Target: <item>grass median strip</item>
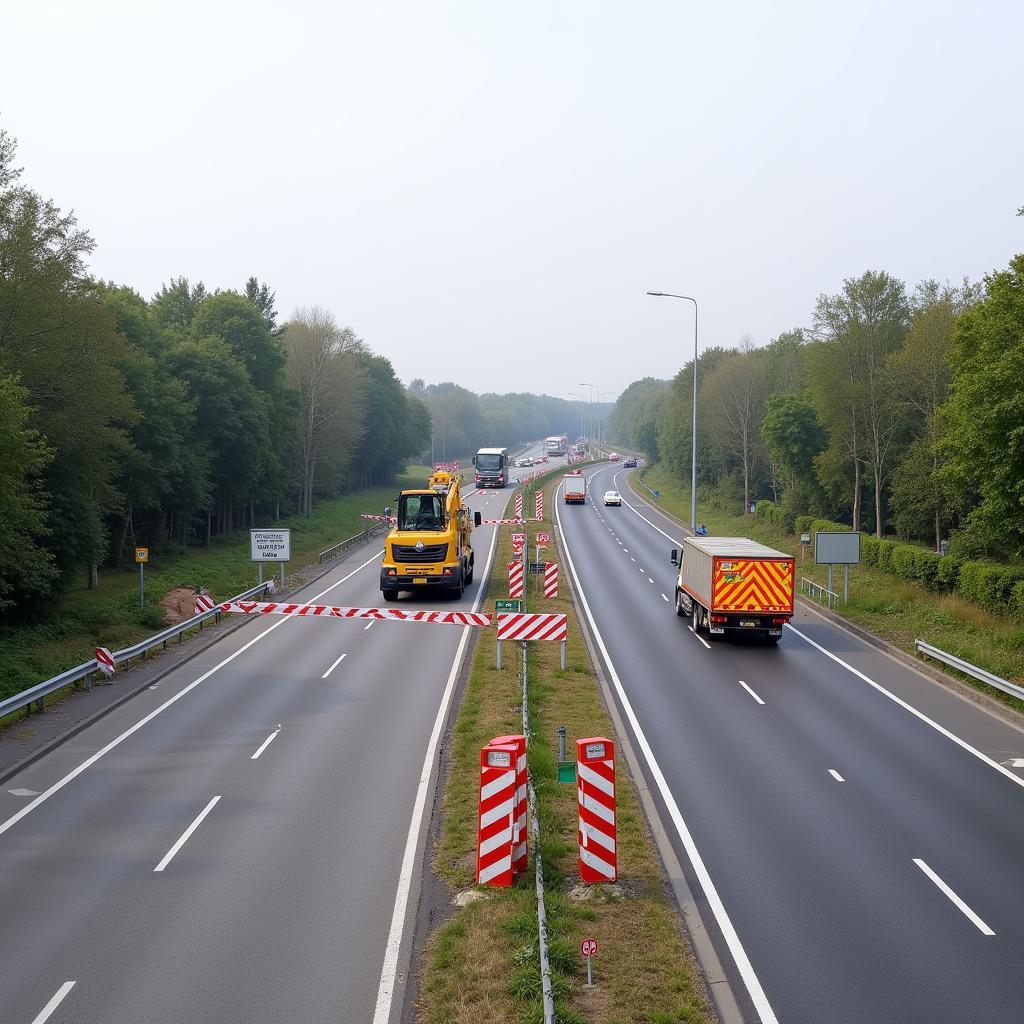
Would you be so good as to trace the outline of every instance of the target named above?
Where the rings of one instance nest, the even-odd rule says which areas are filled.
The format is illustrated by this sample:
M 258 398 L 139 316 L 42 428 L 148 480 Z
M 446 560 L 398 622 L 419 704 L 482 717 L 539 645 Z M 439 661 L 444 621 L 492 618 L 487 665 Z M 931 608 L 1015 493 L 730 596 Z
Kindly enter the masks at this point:
M 577 873 L 577 789 L 556 781 L 557 727 L 567 727 L 567 757 L 572 759 L 577 737 L 614 735 L 569 597 L 565 566 L 560 566 L 558 599 L 543 599 L 540 576 L 528 576 L 526 609 L 569 614 L 566 670 L 561 670 L 559 643 L 529 644 L 528 704 L 531 726 L 529 761 L 537 796 L 557 1020 L 563 1024 L 692 1024 L 713 1020 L 695 961 L 682 935 L 682 929 L 623 757 L 617 762 L 618 885 L 579 888 Z M 495 630 L 480 634 L 456 722 L 434 866 L 439 876 L 468 903 L 430 937 L 421 968 L 419 1019 L 426 1024 L 465 1024 L 490 1019 L 541 1021 L 541 994 L 532 868 L 511 890 L 474 889 L 479 750 L 492 736 L 520 732 L 519 645 L 505 642 L 502 671 L 496 669 Z M 502 529 L 490 599 L 505 595 L 504 568 L 511 559 L 511 528 Z M 593 989 L 584 986 L 586 971 L 578 950 L 584 937 L 598 940 Z M 562 470 L 545 482 L 546 525 L 537 527 L 551 531 L 551 507 Z M 550 561 L 561 561 L 553 546 L 546 553 Z

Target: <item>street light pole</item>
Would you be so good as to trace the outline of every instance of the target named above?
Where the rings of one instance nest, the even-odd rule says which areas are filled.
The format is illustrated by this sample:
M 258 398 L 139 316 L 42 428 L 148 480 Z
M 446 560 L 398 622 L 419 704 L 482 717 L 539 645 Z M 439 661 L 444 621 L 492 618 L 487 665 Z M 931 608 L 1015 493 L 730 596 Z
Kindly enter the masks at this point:
M 598 435 L 596 453 L 599 458 L 600 452 L 599 422 L 594 422 L 598 416 L 598 411 L 595 407 L 592 411 L 591 422 L 591 426 L 596 428 Z M 585 386 L 594 389 L 594 391 L 599 393 L 598 385 L 584 382 L 580 382 L 579 386 Z
M 685 300 L 694 303 L 694 338 L 692 436 L 691 467 L 691 524 L 692 530 L 696 535 L 697 523 L 696 511 L 697 491 L 697 377 L 698 343 L 698 307 L 696 299 L 689 296 L 663 292 L 647 291 L 648 295 L 659 297 L 670 297 Z
M 568 393 L 569 396 L 580 400 L 581 430 L 581 436 L 586 436 L 585 411 L 585 401 L 582 395 L 575 393 Z

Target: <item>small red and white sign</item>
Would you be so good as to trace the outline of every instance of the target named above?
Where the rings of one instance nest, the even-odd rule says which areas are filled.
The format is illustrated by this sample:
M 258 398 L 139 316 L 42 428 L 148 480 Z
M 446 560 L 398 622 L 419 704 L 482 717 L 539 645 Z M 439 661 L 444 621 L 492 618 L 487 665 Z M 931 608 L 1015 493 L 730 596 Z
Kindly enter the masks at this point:
M 212 597 L 207 594 L 197 593 L 195 597 L 195 614 L 199 615 L 214 610 L 216 605 Z
M 580 947 L 582 957 L 589 958 L 595 956 L 598 951 L 598 945 L 596 940 L 587 938 L 583 940 Z
M 543 531 L 539 531 L 536 535 L 535 543 L 539 546 L 547 546 L 550 542 L 550 533 Z
M 105 674 L 108 678 L 115 674 L 116 666 L 111 652 L 106 647 L 97 647 L 95 651 L 95 656 L 99 670 Z
M 514 546 L 524 546 L 527 541 L 527 537 L 526 533 L 513 533 L 511 538 Z

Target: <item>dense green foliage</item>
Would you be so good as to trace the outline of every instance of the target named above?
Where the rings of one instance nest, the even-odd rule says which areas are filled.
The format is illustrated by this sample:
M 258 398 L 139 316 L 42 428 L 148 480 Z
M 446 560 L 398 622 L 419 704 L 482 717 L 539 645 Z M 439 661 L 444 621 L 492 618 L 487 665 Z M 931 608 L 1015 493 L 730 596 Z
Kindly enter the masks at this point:
M 148 302 L 130 288 L 92 280 L 84 265 L 95 244 L 73 218 L 23 184 L 14 162 L 15 142 L 0 130 L 0 605 L 30 617 L 78 572 L 95 586 L 100 565 L 124 565 L 132 544 L 160 548 L 210 542 L 212 536 L 298 511 L 308 516 L 315 500 L 333 497 L 354 486 L 389 481 L 422 448 L 430 419 L 424 405 L 402 387 L 387 359 L 372 353 L 349 329 L 340 330 L 327 314 L 301 312 L 279 328 L 271 288 L 251 277 L 241 291 L 212 291 L 183 277 L 173 278 Z
M 819 296 L 813 312 L 813 330 L 788 332 L 761 349 L 706 347 L 698 361 L 698 481 L 739 512 L 749 500 L 772 498 L 775 504 L 760 504 L 759 513 L 792 530 L 803 516 L 814 516 L 875 534 L 865 538 L 865 561 L 934 589 L 955 590 L 990 609 L 1014 608 L 1024 587 L 1020 570 L 978 561 L 985 558 L 1014 563 L 1024 555 L 1024 258 L 1018 255 L 1007 270 L 989 276 L 983 285 L 922 283 L 909 295 L 903 283 L 881 271 L 846 280 L 838 294 Z M 687 363 L 672 380 L 667 397 L 658 400 L 658 441 L 646 445 L 679 480 L 689 480 L 690 470 L 693 364 Z M 637 417 L 638 398 L 653 382 L 637 381 L 623 394 L 610 421 L 626 424 Z M 929 554 L 921 542 L 936 550 L 947 540 L 951 555 Z

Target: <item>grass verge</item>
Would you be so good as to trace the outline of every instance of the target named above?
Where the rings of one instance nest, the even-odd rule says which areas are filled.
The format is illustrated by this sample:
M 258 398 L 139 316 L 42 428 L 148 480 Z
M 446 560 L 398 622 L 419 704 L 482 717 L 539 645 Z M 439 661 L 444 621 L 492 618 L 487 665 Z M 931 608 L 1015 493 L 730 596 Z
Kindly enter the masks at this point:
M 937 593 L 869 566 L 850 567 L 850 600 L 839 608 L 842 616 L 913 655 L 915 639 L 921 639 L 1006 679 L 1024 686 L 1024 626 L 1007 617 L 999 617 L 956 595 Z M 748 536 L 794 555 L 797 559 L 797 578 L 803 576 L 822 584 L 827 582 L 827 567 L 814 565 L 812 552 L 802 552 L 798 537 L 756 517 L 730 514 L 705 502 L 699 503 L 699 517 L 712 534 Z M 658 464 L 640 471 L 645 483 L 662 494 L 656 501 L 648 491 L 642 491 L 646 498 L 682 520 L 689 521 L 691 490 Z M 972 686 L 1020 710 L 1021 702 L 971 678 L 944 668 Z M 842 591 L 842 574 L 838 569 L 833 588 Z
M 59 598 L 51 616 L 44 623 L 0 628 L 0 662 L 5 666 L 0 682 L 0 699 L 19 692 L 62 671 L 91 659 L 98 644 L 117 651 L 158 631 L 162 625 L 159 601 L 169 590 L 182 585 L 205 586 L 217 599 L 225 599 L 256 584 L 256 567 L 250 560 L 248 532 L 240 531 L 214 540 L 208 548 L 191 548 L 162 552 L 151 549 L 151 562 L 145 568 L 145 606 L 139 609 L 138 571 L 105 571 L 100 578 L 100 587 L 92 591 L 79 584 Z M 309 564 L 321 550 L 364 529 L 366 521 L 359 519 L 360 512 L 378 512 L 393 501 L 399 488 L 420 485 L 430 471 L 425 467 L 410 467 L 406 474 L 387 486 L 367 489 L 318 505 L 310 517 L 290 516 L 273 525 L 292 529 L 292 569 Z
M 531 726 L 529 761 L 537 795 L 557 1019 L 563 1024 L 703 1024 L 714 1019 L 693 957 L 687 945 L 623 757 L 619 756 L 617 795 L 619 886 L 592 886 L 584 900 L 577 890 L 577 787 L 556 783 L 557 726 L 567 727 L 567 752 L 574 751 L 576 737 L 613 734 L 578 623 L 574 617 L 563 565 L 558 599 L 544 600 L 536 577 L 528 579 L 527 609 L 569 613 L 566 670 L 561 669 L 558 643 L 529 644 L 528 702 Z M 538 1023 L 542 1018 L 532 856 L 529 873 L 510 890 L 483 890 L 485 897 L 459 910 L 430 936 L 421 966 L 419 1020 L 425 1024 L 467 1024 L 492 1019 Z M 455 893 L 474 888 L 479 749 L 494 735 L 520 732 L 519 647 L 505 643 L 503 670 L 496 670 L 495 632 L 487 629 L 478 639 L 455 726 L 434 869 Z M 498 547 L 492 599 L 505 594 L 503 568 L 511 558 L 510 529 L 504 529 Z M 579 946 L 583 938 L 598 939 L 594 987 L 587 990 Z M 553 492 L 564 469 L 546 481 L 545 507 L 550 525 Z

